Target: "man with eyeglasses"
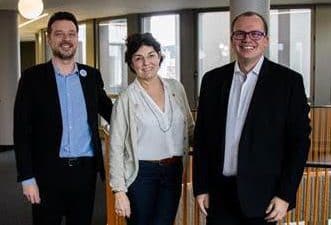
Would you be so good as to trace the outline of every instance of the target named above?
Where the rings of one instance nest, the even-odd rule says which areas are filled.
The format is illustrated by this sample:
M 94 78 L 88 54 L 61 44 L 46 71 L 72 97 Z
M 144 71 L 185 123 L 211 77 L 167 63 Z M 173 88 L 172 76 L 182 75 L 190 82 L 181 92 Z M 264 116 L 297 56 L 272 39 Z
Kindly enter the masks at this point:
M 75 55 L 78 44 L 78 23 L 74 15 L 68 12 L 57 12 L 50 17 L 48 22 L 47 33 L 48 44 L 52 50 L 53 56 L 49 62 L 34 66 L 24 71 L 20 79 L 17 92 L 14 111 L 14 136 L 18 181 L 22 183 L 23 193 L 28 202 L 32 204 L 33 225 L 60 225 L 64 216 L 67 225 L 91 225 L 95 193 L 97 172 L 104 178 L 103 159 L 98 127 L 98 113 L 109 122 L 112 108 L 112 102 L 107 96 L 103 88 L 103 83 L 100 72 L 94 68 L 75 62 Z
M 309 136 L 310 130 L 308 114 L 309 108 L 301 75 L 285 67 L 270 61 L 263 55 L 269 43 L 267 23 L 262 16 L 254 12 L 245 12 L 234 19 L 231 25 L 231 41 L 233 51 L 236 55 L 236 61 L 206 73 L 202 80 L 195 133 L 194 152 L 194 193 L 200 209 L 207 217 L 207 225 L 255 225 L 274 224 L 285 217 L 287 211 L 295 207 L 296 194 L 303 172 L 310 144 Z

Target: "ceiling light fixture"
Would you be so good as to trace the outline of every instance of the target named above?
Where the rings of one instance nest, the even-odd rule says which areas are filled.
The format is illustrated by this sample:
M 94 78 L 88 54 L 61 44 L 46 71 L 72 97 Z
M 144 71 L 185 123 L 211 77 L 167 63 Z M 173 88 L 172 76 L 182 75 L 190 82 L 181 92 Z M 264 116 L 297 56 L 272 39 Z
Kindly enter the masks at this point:
M 36 21 L 49 15 L 48 13 L 45 13 L 41 15 L 36 18 L 29 20 L 23 23 L 19 24 L 18 28 L 21 28 L 31 23 Z
M 44 7 L 43 4 L 42 0 L 19 0 L 18 5 L 18 10 L 20 14 L 24 17 L 28 19 L 33 19 L 39 16 L 42 12 Z

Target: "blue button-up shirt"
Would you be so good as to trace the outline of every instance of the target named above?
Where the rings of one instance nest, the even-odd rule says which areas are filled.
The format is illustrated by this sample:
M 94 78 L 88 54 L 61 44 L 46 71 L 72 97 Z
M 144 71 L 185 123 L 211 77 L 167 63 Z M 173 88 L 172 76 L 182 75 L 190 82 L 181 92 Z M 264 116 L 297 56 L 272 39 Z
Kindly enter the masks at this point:
M 80 81 L 77 65 L 76 64 L 73 72 L 67 75 L 61 74 L 59 70 L 54 66 L 57 86 L 59 96 L 62 119 L 63 130 L 59 156 L 63 158 L 64 157 L 70 157 L 93 156 L 93 148 L 91 140 L 91 132 L 88 124 L 87 117 L 86 105 L 82 88 Z

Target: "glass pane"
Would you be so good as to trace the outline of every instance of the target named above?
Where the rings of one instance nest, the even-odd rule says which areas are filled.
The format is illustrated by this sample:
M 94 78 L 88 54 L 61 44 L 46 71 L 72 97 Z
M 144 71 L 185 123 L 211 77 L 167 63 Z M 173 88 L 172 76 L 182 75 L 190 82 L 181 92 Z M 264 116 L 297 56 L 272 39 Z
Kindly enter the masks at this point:
M 81 24 L 79 25 L 78 40 L 78 45 L 75 57 L 76 62 L 83 63 L 81 64 L 86 64 L 86 24 Z
M 180 80 L 180 55 L 179 32 L 179 15 L 161 15 L 163 16 L 158 16 L 144 17 L 143 20 L 143 29 L 142 27 L 143 32 L 150 32 L 160 43 L 162 47 L 162 51 L 165 57 L 163 62 L 159 71 L 160 76 L 167 78 L 171 78 L 175 79 Z
M 99 28 L 99 48 L 100 70 L 102 74 L 105 87 L 106 91 L 111 94 L 117 94 L 125 88 L 127 87 L 127 73 L 128 75 L 127 67 L 124 61 L 125 47 L 125 42 L 127 35 L 127 19 L 117 19 L 113 20 L 102 21 L 98 24 Z
M 269 51 L 270 55 L 270 59 L 274 61 L 289 67 L 303 75 L 306 93 L 310 97 L 310 84 L 311 62 L 311 9 L 284 9 L 282 10 L 271 10 L 270 21 L 270 47 Z
M 203 75 L 208 71 L 212 69 L 230 63 L 230 15 L 228 11 L 226 12 L 215 12 L 199 13 L 198 20 L 198 38 L 199 46 L 198 57 L 199 61 L 198 62 L 199 79 L 198 88 L 200 91 L 200 86 Z M 217 29 L 214 28 L 217 27 Z

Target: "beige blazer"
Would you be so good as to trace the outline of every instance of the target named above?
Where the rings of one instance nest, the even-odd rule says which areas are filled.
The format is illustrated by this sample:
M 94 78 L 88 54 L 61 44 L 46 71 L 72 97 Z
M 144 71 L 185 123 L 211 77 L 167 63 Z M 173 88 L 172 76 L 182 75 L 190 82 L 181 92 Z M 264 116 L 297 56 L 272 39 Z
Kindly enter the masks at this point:
M 131 185 L 137 176 L 139 167 L 138 160 L 136 155 L 137 151 L 137 125 L 135 115 L 135 104 L 133 101 L 131 96 L 133 92 L 133 86 L 131 83 L 127 89 L 120 94 L 113 107 L 111 116 L 110 135 L 111 135 L 110 142 L 109 167 L 110 169 L 110 185 L 113 191 L 122 191 L 127 192 L 128 187 Z M 173 79 L 166 79 L 162 78 L 162 81 L 167 84 L 169 91 L 171 97 L 176 100 L 186 118 L 185 120 L 186 134 L 184 138 L 185 144 L 183 163 L 185 163 L 189 149 L 189 144 L 192 143 L 194 128 L 194 123 L 191 112 L 184 89 L 180 82 Z

